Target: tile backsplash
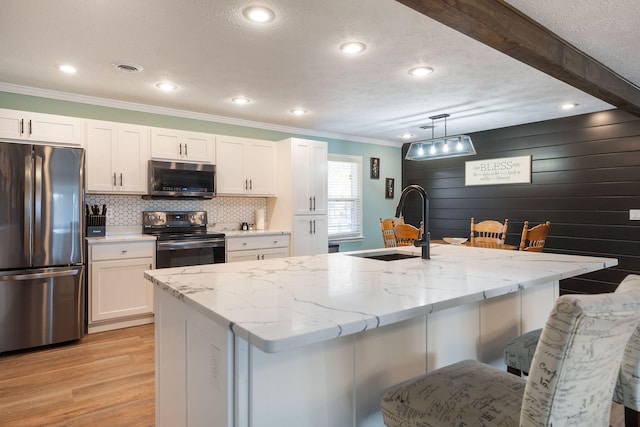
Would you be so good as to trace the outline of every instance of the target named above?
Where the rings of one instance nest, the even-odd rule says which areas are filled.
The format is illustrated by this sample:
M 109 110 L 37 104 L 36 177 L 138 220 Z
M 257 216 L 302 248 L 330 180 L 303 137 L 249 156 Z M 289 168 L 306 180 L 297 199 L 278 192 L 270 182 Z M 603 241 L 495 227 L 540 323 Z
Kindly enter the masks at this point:
M 107 221 L 107 227 L 114 226 L 142 227 L 142 211 L 162 211 L 181 210 L 198 211 L 203 210 L 207 211 L 208 221 L 212 227 L 215 223 L 217 229 L 238 229 L 241 222 L 255 223 L 255 209 L 266 209 L 266 198 L 240 197 L 218 197 L 208 200 L 149 200 L 143 199 L 139 196 L 107 195 L 85 194 L 85 203 L 91 205 L 95 204 L 101 206 L 106 203 L 108 210 Z

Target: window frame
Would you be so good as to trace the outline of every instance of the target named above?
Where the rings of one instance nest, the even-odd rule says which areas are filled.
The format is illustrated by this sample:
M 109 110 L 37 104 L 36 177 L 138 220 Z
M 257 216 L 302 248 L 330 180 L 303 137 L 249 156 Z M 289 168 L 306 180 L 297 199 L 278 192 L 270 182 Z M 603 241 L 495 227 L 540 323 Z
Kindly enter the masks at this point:
M 357 204 L 357 222 L 360 230 L 348 233 L 330 234 L 328 235 L 329 241 L 335 242 L 360 240 L 364 239 L 363 230 L 363 221 L 362 217 L 363 211 L 363 157 L 354 155 L 336 154 L 328 153 L 328 162 L 344 162 L 353 164 L 357 164 L 358 169 L 357 184 L 357 194 L 354 200 Z M 340 201 L 340 199 L 332 199 L 328 192 L 327 197 L 327 223 L 330 223 L 330 206 L 332 201 Z M 332 178 L 329 172 L 328 177 L 328 181 Z M 327 185 L 329 189 L 329 181 Z

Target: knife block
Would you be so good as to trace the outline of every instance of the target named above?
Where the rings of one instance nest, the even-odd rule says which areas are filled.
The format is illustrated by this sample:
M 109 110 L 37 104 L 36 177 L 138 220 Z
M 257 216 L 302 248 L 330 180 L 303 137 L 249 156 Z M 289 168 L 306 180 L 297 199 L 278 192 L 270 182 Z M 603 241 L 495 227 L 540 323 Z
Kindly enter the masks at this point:
M 101 237 L 105 236 L 106 232 L 106 215 L 99 215 L 91 214 L 86 216 L 86 237 Z

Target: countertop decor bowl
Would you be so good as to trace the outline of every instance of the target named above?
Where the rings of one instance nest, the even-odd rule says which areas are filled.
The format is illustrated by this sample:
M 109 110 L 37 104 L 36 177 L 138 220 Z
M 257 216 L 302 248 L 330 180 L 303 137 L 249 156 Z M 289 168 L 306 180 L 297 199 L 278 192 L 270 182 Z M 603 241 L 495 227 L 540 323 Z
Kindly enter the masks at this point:
M 448 243 L 451 244 L 462 244 L 466 242 L 467 242 L 468 238 L 452 237 L 444 237 L 443 240 Z

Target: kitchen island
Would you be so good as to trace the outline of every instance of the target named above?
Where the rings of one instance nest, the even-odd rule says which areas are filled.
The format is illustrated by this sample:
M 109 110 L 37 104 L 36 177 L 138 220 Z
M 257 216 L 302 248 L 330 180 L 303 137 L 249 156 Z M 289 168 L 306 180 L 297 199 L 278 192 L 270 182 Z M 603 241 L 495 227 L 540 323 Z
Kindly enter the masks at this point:
M 430 261 L 415 257 L 385 262 L 367 256 L 394 253 L 419 255 L 420 249 L 410 247 L 246 262 L 145 271 L 145 276 L 155 284 L 156 344 L 156 426 L 272 427 L 277 426 L 382 426 L 378 402 L 384 390 L 397 383 L 460 359 L 474 358 L 500 367 L 504 343 L 519 334 L 543 325 L 558 293 L 559 280 L 617 265 L 616 259 L 498 250 L 433 244 Z

